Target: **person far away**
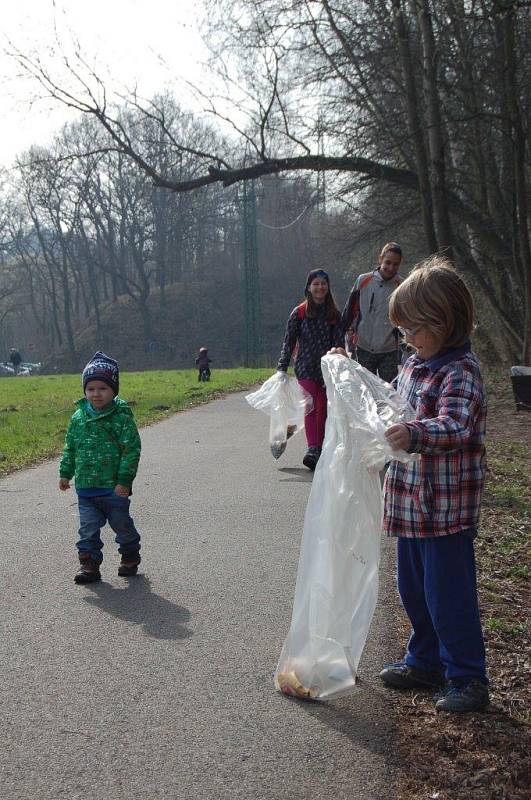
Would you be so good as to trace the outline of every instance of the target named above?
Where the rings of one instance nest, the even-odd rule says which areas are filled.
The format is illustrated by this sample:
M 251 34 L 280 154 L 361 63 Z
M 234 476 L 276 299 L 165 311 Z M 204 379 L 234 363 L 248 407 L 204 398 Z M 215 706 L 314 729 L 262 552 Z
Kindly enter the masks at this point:
M 195 360 L 195 363 L 198 368 L 198 381 L 201 381 L 202 377 L 202 373 L 205 372 L 208 380 L 210 379 L 211 372 L 209 367 L 209 363 L 213 360 L 209 358 L 208 351 L 207 347 L 199 347 L 198 355 Z
M 15 376 L 18 372 L 18 370 L 22 360 L 21 354 L 14 348 L 11 348 L 9 357 L 9 361 L 11 362 Z
M 125 401 L 119 398 L 119 368 L 115 360 L 98 350 L 85 367 L 82 374 L 83 398 L 77 401 L 77 408 L 69 423 L 60 465 L 59 487 L 63 492 L 70 487 L 70 480 L 74 475 L 79 508 L 80 526 L 77 547 L 81 567 L 73 579 L 78 585 L 101 580 L 100 570 L 103 544 L 99 533 L 107 521 L 114 532 L 121 560 L 118 570 L 118 576 L 128 577 L 136 574 L 140 563 L 140 538 L 129 512 L 131 489 L 137 471 L 141 448 L 139 433 L 131 410 Z
M 344 340 L 340 314 L 330 290 L 329 276 L 323 269 L 315 269 L 308 273 L 305 288 L 305 300 L 293 309 L 288 319 L 283 343 L 277 367 L 278 372 L 286 373 L 293 353 L 297 346 L 297 352 L 294 365 L 295 375 L 303 389 L 311 395 L 313 402 L 313 410 L 305 416 L 305 427 L 308 449 L 303 459 L 303 464 L 313 472 L 320 456 L 324 436 L 327 411 L 327 397 L 320 365 L 321 357 L 327 353 L 330 348 L 341 345 Z
M 342 322 L 344 331 L 357 360 L 361 365 L 387 382 L 391 382 L 397 375 L 401 352 L 399 348 L 398 332 L 389 320 L 388 311 L 389 298 L 403 279 L 398 273 L 402 258 L 402 249 L 396 242 L 390 242 L 384 245 L 380 254 L 378 268 L 370 272 L 358 275 L 342 313 Z
M 473 325 L 473 302 L 469 290 L 448 261 L 437 255 L 415 268 L 391 296 L 389 311 L 392 324 L 401 328 L 417 352 L 406 361 L 396 381 L 397 391 L 408 400 L 417 413 L 414 421 L 391 426 L 385 434 L 392 448 L 420 454 L 419 460 L 408 465 L 392 459 L 384 481 L 384 526 L 388 535 L 397 537 L 398 589 L 413 630 L 403 660 L 385 667 L 379 675 L 385 684 L 402 689 L 441 687 L 435 705 L 437 711 L 462 712 L 481 710 L 489 704 L 484 645 L 478 606 L 474 543 L 477 534 L 485 472 L 486 398 L 478 360 L 471 350 L 470 336 Z

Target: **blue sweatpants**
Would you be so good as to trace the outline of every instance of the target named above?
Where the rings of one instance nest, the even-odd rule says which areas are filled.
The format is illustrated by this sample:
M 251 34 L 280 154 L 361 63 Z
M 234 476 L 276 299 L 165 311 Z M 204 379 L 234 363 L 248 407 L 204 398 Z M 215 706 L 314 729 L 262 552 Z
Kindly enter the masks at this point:
M 463 534 L 454 534 L 440 537 L 416 538 L 399 537 L 397 547 L 398 587 L 401 599 L 413 629 L 407 648 L 405 660 L 408 665 L 428 671 L 444 668 L 447 680 L 466 680 L 476 678 L 486 682 L 485 651 L 479 613 L 473 539 Z

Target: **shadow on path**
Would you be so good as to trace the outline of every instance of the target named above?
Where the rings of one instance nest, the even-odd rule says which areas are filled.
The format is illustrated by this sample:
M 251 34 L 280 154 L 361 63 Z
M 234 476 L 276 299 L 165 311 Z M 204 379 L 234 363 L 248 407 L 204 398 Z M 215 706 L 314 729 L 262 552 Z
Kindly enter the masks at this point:
M 138 575 L 124 581 L 124 589 L 119 589 L 105 582 L 86 585 L 95 595 L 83 597 L 84 601 L 119 619 L 142 626 L 146 635 L 159 639 L 172 640 L 188 638 L 194 634 L 186 625 L 191 616 L 190 611 L 152 592 L 149 579 L 144 575 Z
M 372 691 L 372 687 L 365 684 L 363 693 L 371 692 L 372 698 L 367 706 L 367 696 L 363 697 L 360 693 L 350 697 L 328 702 L 310 702 L 293 698 L 285 698 L 290 702 L 296 703 L 301 709 L 325 725 L 351 740 L 354 745 L 362 748 L 385 758 L 386 762 L 392 764 L 393 743 L 395 726 L 390 718 L 390 712 L 388 701 L 381 693 Z M 381 721 L 377 722 L 379 716 Z
M 290 474 L 297 477 L 283 479 L 282 482 L 303 482 L 308 483 L 312 481 L 313 475 L 314 474 L 305 468 L 299 468 L 282 467 L 278 468 L 279 472 Z

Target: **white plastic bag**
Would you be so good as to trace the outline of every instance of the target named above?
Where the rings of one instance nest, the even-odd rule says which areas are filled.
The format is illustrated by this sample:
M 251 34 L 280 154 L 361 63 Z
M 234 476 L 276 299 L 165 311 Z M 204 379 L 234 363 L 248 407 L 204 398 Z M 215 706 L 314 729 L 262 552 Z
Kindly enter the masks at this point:
M 253 407 L 264 412 L 270 416 L 270 427 L 269 438 L 271 451 L 275 459 L 280 458 L 286 447 L 288 439 L 304 427 L 304 416 L 313 409 L 313 402 L 311 396 L 303 390 L 296 378 L 290 377 L 285 373 L 279 371 L 265 381 L 257 391 L 246 396 L 247 402 Z
M 303 698 L 326 699 L 351 692 L 355 684 L 358 665 L 366 640 L 377 599 L 382 511 L 382 497 L 378 470 L 393 457 L 407 462 L 418 456 L 391 450 L 384 436 L 385 429 L 395 423 L 412 419 L 415 413 L 393 388 L 353 361 L 339 355 L 327 355 L 320 360 L 327 390 L 328 414 L 322 453 L 317 465 L 306 510 L 291 624 L 275 674 L 275 686 L 285 693 Z

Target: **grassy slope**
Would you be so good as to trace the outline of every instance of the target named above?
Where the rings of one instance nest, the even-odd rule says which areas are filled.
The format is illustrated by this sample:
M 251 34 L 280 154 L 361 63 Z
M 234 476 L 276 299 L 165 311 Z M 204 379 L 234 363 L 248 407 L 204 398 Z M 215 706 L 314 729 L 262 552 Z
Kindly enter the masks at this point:
M 75 409 L 74 403 L 82 394 L 79 374 L 0 379 L 0 475 L 56 455 L 61 451 L 69 418 Z M 183 409 L 206 401 L 219 394 L 227 391 L 242 390 L 272 375 L 272 369 L 247 369 L 213 370 L 211 382 L 198 384 L 196 370 L 174 371 L 158 371 L 135 373 L 121 372 L 121 396 L 131 404 L 139 426 L 148 424 Z

